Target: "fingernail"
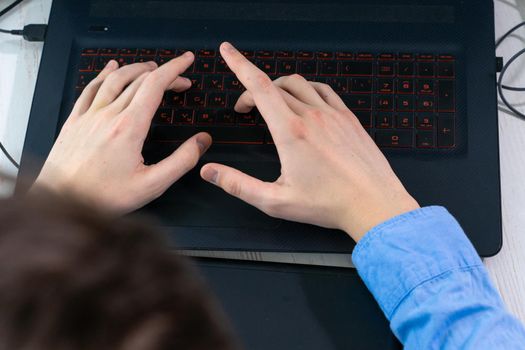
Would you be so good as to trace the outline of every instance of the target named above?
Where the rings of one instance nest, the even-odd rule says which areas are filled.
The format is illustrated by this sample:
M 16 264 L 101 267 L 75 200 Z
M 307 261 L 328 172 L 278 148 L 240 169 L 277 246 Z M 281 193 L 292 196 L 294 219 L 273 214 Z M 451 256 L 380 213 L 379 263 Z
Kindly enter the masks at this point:
M 188 85 L 192 85 L 192 81 L 189 79 L 185 77 L 179 77 L 183 83 Z
M 197 137 L 196 141 L 200 151 L 201 155 L 208 149 L 211 143 L 209 137 L 204 134 L 202 134 Z
M 226 50 L 228 52 L 234 52 L 235 50 L 235 49 L 232 44 L 231 44 L 228 42 L 224 42 L 223 45 L 224 50 Z
M 193 53 L 189 51 L 185 52 L 183 56 L 186 58 L 189 58 L 193 56 Z
M 157 68 L 157 64 L 153 61 L 148 61 L 147 64 L 153 68 Z
M 218 171 L 213 168 L 207 168 L 203 173 L 203 177 L 205 180 L 210 182 L 217 185 Z
M 108 69 L 112 69 L 117 67 L 118 65 L 118 64 L 115 60 L 111 60 L 107 63 L 106 68 Z

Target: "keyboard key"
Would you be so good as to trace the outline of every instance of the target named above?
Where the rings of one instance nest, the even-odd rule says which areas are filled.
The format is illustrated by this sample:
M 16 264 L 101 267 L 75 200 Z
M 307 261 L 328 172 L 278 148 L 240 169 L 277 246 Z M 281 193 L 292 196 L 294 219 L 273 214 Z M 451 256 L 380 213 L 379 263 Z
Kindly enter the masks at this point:
M 360 62 L 350 61 L 348 62 L 340 62 L 340 71 L 342 75 L 357 76 L 371 76 L 373 73 L 373 62 Z
M 195 113 L 195 117 L 196 123 L 201 124 L 214 124 L 215 122 L 215 111 L 210 109 L 206 109 L 204 110 L 197 110 L 193 113 Z
M 277 73 L 285 75 L 289 75 L 294 74 L 297 72 L 297 62 L 292 60 L 281 60 L 283 61 L 278 61 L 277 66 L 278 68 Z
M 99 49 L 91 48 L 86 48 L 88 49 L 84 49 L 81 51 L 81 55 L 97 55 L 99 53 Z
M 420 111 L 434 111 L 435 107 L 435 101 L 434 96 L 419 96 L 418 99 L 417 110 Z
M 256 66 L 260 69 L 267 74 L 275 74 L 276 72 L 276 64 L 275 60 L 257 60 L 256 62 Z
M 122 56 L 136 56 L 138 53 L 138 49 L 124 48 L 119 50 L 119 54 Z
M 243 85 L 241 83 L 238 79 L 237 77 L 232 75 L 233 76 L 225 76 L 224 79 L 224 89 L 227 90 L 240 90 L 244 89 Z
M 227 108 L 229 108 L 233 109 L 238 100 L 242 93 L 240 92 L 230 92 L 227 97 Z
M 135 58 L 130 56 L 123 56 L 125 57 L 120 57 L 117 59 L 117 63 L 118 61 L 120 67 L 125 67 L 123 66 L 129 65 L 135 63 Z
M 233 125 L 236 123 L 236 119 L 235 112 L 232 110 L 221 109 L 216 112 L 216 123 L 219 124 L 224 124 Z
M 173 120 L 173 110 L 169 108 L 161 108 L 159 109 L 158 109 L 154 116 L 153 121 L 154 124 L 172 124 Z
M 455 103 L 454 80 L 438 80 L 438 110 L 443 112 L 450 111 L 455 111 Z
M 372 92 L 373 88 L 373 83 L 372 79 L 360 78 L 352 78 L 351 81 L 351 91 L 354 93 L 368 93 Z
M 82 89 L 86 87 L 97 75 L 93 73 L 84 73 L 80 74 L 77 81 L 76 88 Z
M 162 49 L 158 51 L 158 54 L 161 56 L 170 56 L 175 57 L 176 55 L 176 51 L 171 49 Z
M 100 55 L 107 55 L 114 56 L 118 55 L 118 51 L 117 49 L 109 48 L 103 48 L 105 49 L 100 49 L 99 52 Z
M 420 94 L 434 94 L 434 82 L 433 80 L 429 80 L 425 79 L 427 80 L 418 80 L 417 83 L 417 93 Z
M 358 53 L 356 59 L 359 60 L 372 60 L 374 59 L 374 55 L 371 53 Z
M 265 135 L 266 129 L 262 127 L 249 127 L 245 128 L 225 126 L 203 126 L 199 127 L 193 126 L 157 126 L 152 129 L 152 141 L 183 142 L 200 132 L 206 132 L 210 133 L 215 143 L 236 143 L 259 144 L 263 144 Z
M 272 51 L 266 50 L 256 51 L 256 57 L 259 58 L 268 58 L 266 59 L 274 58 L 275 53 Z
M 418 76 L 423 77 L 434 77 L 435 74 L 434 63 L 426 62 L 420 62 L 422 63 L 418 63 Z
M 422 129 L 431 130 L 434 128 L 434 115 L 431 113 L 417 113 L 416 118 L 416 126 L 418 129 Z
M 222 93 L 209 93 L 208 96 L 208 101 L 207 105 L 208 107 L 217 108 L 222 108 L 226 107 L 226 98 L 227 100 L 226 94 Z
M 383 53 L 378 56 L 378 60 L 387 60 L 387 61 L 391 60 L 395 60 L 396 56 L 395 54 L 391 53 Z
M 438 147 L 443 148 L 450 148 L 455 146 L 455 135 L 454 114 L 440 114 L 438 118 L 438 131 L 437 135 Z
M 324 60 L 320 62 L 320 74 L 323 75 L 337 75 L 338 71 L 338 65 L 337 61 L 325 60 Z
M 341 97 L 344 102 L 348 107 L 349 109 L 354 110 L 371 110 L 372 108 L 372 96 L 370 95 L 342 95 Z
M 200 57 L 207 57 L 207 58 L 211 57 L 215 57 L 216 53 L 216 51 L 215 50 L 203 49 L 201 50 L 199 50 L 197 54 L 199 58 Z
M 391 77 L 395 76 L 394 62 L 380 62 L 378 65 L 378 76 L 385 77 Z
M 399 53 L 398 58 L 399 60 L 408 61 L 413 61 L 414 59 L 414 55 L 411 53 Z
M 252 50 L 240 50 L 241 54 L 243 54 L 246 58 L 251 59 L 249 58 L 254 58 L 255 56 L 255 52 Z
M 320 51 L 316 53 L 317 58 L 323 60 L 329 59 L 333 59 L 334 57 L 334 53 L 332 52 L 324 51 Z
M 198 59 L 195 63 L 195 72 L 200 73 L 213 73 L 215 70 L 215 61 L 212 59 Z
M 401 94 L 413 94 L 414 92 L 414 84 L 413 80 L 405 79 L 399 79 L 398 82 L 397 92 Z
M 200 74 L 189 74 L 185 76 L 191 80 L 192 86 L 191 85 L 191 90 L 202 90 L 203 86 L 203 76 Z
M 410 62 L 399 62 L 398 65 L 398 75 L 401 77 L 413 77 L 414 75 L 414 63 Z
M 420 61 L 433 61 L 435 58 L 435 56 L 431 54 L 418 54 L 417 56 L 417 60 Z
M 377 110 L 386 111 L 392 111 L 394 108 L 394 100 L 393 96 L 389 95 L 378 95 L 376 98 L 376 108 Z
M 295 53 L 292 51 L 277 51 L 276 53 L 276 57 L 279 58 L 288 58 L 290 59 L 295 57 Z
M 227 64 L 223 58 L 219 58 L 216 63 L 216 69 L 215 69 L 217 73 L 232 73 L 231 69 L 227 66 Z
M 212 75 L 207 75 L 204 77 L 203 84 L 203 89 L 206 90 L 222 90 L 223 88 L 223 75 L 219 75 L 216 74 Z
M 378 130 L 375 134 L 375 138 L 376 142 L 379 146 L 386 147 L 402 148 L 407 147 L 412 147 L 413 134 L 413 130 L 396 130 L 390 131 L 382 130 Z
M 93 70 L 94 68 L 94 58 L 91 56 L 81 56 L 79 64 L 79 71 L 82 72 L 89 72 Z
M 301 74 L 308 75 L 312 75 L 317 74 L 317 62 L 314 60 L 302 60 L 304 61 L 299 61 L 299 73 Z
M 397 111 L 409 112 L 414 110 L 414 96 L 410 95 L 401 95 L 397 97 L 396 108 Z
M 355 111 L 354 113 L 356 117 L 357 117 L 361 124 L 364 128 L 370 128 L 372 124 L 372 112 L 368 111 Z
M 151 49 L 152 48 L 148 49 L 142 49 L 139 51 L 139 55 L 142 56 L 156 56 L 157 52 L 157 50 L 155 49 Z
M 377 92 L 381 93 L 382 94 L 393 94 L 394 92 L 394 80 L 392 79 L 378 79 L 377 82 Z
M 300 51 L 296 53 L 296 58 L 301 59 L 313 59 L 314 57 L 314 52 L 306 51 Z
M 256 125 L 257 123 L 258 116 L 256 111 L 252 110 L 251 112 L 247 113 L 236 113 L 236 120 L 237 124 L 242 125 Z
M 349 92 L 348 83 L 348 79 L 346 78 L 334 77 L 326 77 L 324 81 L 323 82 L 331 86 L 334 91 L 340 93 L 347 93 Z
M 417 132 L 416 141 L 416 146 L 419 148 L 433 148 L 434 146 L 434 135 L 433 131 L 419 131 Z
M 176 109 L 174 112 L 174 123 L 185 124 L 193 124 L 194 118 L 193 120 L 194 115 L 194 111 L 189 109 Z
M 165 96 L 164 99 L 164 106 L 167 107 L 183 107 L 185 102 L 185 93 L 179 93 L 172 91 L 168 91 Z
M 399 128 L 409 129 L 413 128 L 413 123 L 414 117 L 413 113 L 409 112 L 398 112 L 396 116 L 396 127 Z
M 339 60 L 352 60 L 354 58 L 354 54 L 350 52 L 337 52 L 336 54 L 336 58 Z
M 189 107 L 201 107 L 205 106 L 206 96 L 206 94 L 202 92 L 188 92 L 186 98 L 186 106 Z
M 438 65 L 438 77 L 445 78 L 451 78 L 455 76 L 455 73 L 454 62 L 439 62 Z
M 376 123 L 376 128 L 393 128 L 393 117 L 392 113 L 386 112 L 378 112 L 375 119 Z

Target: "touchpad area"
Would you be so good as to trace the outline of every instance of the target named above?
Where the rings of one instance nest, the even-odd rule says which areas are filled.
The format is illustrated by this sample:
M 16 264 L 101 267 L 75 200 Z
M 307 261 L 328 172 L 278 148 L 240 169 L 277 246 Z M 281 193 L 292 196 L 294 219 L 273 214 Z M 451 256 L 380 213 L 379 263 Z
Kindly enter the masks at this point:
M 200 169 L 206 162 L 201 162 L 191 171 L 176 183 L 162 196 L 143 209 L 143 211 L 161 220 L 162 226 L 211 227 L 220 227 L 269 229 L 276 228 L 282 220 L 272 218 L 257 209 L 230 195 L 221 189 L 203 180 L 200 176 Z M 221 162 L 221 164 L 230 166 L 264 181 L 275 181 L 280 175 L 280 165 L 278 161 L 248 161 L 234 162 Z

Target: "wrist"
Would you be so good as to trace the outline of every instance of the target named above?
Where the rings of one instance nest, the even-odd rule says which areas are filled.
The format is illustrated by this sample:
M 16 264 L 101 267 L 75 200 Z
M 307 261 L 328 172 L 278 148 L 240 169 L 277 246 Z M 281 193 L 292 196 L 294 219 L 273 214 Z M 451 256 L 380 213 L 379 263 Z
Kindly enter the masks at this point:
M 407 193 L 395 196 L 388 201 L 381 200 L 379 201 L 364 201 L 345 210 L 346 214 L 342 221 L 341 227 L 356 243 L 362 238 L 372 229 L 376 226 L 395 217 L 420 208 L 416 200 Z

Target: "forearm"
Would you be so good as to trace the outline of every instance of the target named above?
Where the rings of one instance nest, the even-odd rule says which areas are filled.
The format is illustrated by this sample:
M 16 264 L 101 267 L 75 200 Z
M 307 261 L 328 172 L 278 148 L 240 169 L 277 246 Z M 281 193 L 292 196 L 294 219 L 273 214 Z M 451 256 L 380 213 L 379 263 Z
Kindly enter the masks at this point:
M 492 284 L 481 261 L 459 225 L 443 207 L 428 207 L 396 217 L 372 229 L 358 244 L 353 255 L 354 262 L 360 274 L 390 321 L 392 330 L 407 349 L 438 349 L 475 348 L 487 348 L 486 344 L 505 344 L 505 349 L 513 349 L 525 344 L 525 331 L 520 323 L 509 315 Z

